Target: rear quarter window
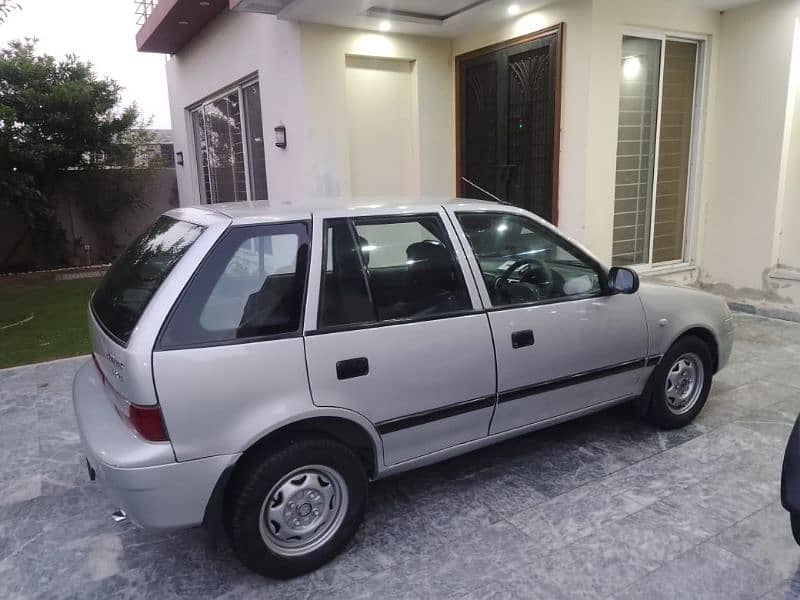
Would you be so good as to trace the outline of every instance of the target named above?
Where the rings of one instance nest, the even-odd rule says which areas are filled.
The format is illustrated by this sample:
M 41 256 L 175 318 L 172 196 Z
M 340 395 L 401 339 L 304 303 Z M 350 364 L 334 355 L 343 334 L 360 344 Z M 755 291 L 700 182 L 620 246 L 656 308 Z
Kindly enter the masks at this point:
M 132 332 L 149 302 L 175 265 L 205 229 L 198 225 L 163 215 L 129 246 L 111 266 L 95 292 L 91 304 L 96 318 L 106 330 L 125 346 L 129 340 Z
M 238 226 L 228 231 L 199 268 L 177 304 L 165 327 L 158 346 L 161 350 L 233 343 L 297 333 L 300 329 L 309 251 L 308 225 L 303 222 L 258 226 Z

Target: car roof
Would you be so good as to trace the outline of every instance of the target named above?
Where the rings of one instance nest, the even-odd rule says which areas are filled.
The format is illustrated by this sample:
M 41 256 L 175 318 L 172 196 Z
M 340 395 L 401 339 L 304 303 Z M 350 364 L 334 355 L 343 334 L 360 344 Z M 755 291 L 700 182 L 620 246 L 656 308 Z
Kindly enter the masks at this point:
M 434 212 L 444 205 L 456 206 L 465 210 L 484 210 L 506 206 L 496 202 L 471 199 L 447 197 L 408 197 L 396 198 L 378 197 L 372 198 L 322 198 L 293 203 L 274 201 L 249 201 L 190 206 L 175 209 L 167 214 L 191 221 L 212 219 L 216 216 L 228 219 L 235 224 L 274 222 L 284 222 L 310 219 L 315 212 L 328 216 L 354 214 L 394 214 L 402 212 Z

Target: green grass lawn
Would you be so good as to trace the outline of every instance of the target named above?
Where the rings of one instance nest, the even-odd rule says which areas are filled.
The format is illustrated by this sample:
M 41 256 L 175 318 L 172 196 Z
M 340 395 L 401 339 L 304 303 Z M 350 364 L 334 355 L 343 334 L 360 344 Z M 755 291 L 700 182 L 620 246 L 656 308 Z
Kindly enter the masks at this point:
M 87 307 L 89 298 L 98 283 L 99 279 L 80 279 L 65 281 L 0 281 L 0 368 L 90 353 L 87 321 Z

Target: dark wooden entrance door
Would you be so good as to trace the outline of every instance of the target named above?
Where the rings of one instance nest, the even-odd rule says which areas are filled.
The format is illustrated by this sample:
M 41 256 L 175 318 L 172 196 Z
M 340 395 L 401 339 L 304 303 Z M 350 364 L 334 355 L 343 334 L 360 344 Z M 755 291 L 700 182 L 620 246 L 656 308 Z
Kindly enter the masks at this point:
M 457 57 L 458 91 L 458 189 L 461 196 L 477 198 L 489 197 L 463 180 L 462 176 L 504 200 L 531 211 L 552 222 L 557 218 L 557 179 L 561 26 L 488 48 Z

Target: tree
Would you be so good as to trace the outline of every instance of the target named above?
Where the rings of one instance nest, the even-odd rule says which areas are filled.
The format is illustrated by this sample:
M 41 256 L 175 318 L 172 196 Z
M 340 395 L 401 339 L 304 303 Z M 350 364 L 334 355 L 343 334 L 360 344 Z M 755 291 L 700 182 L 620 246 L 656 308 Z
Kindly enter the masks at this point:
M 68 171 L 80 170 L 87 171 L 99 170 L 110 164 L 123 164 L 135 151 L 135 145 L 144 141 L 143 125 L 136 105 L 121 107 L 120 86 L 112 78 L 97 78 L 90 64 L 71 55 L 60 61 L 49 55 L 36 53 L 35 40 L 14 41 L 0 51 L 0 207 L 15 212 L 23 219 L 26 236 L 43 265 L 62 264 L 65 257 L 64 234 L 56 219 L 53 197 L 59 179 Z
M 0 0 L 0 23 L 3 23 L 8 16 L 13 10 L 21 8 L 19 2 L 12 0 Z

